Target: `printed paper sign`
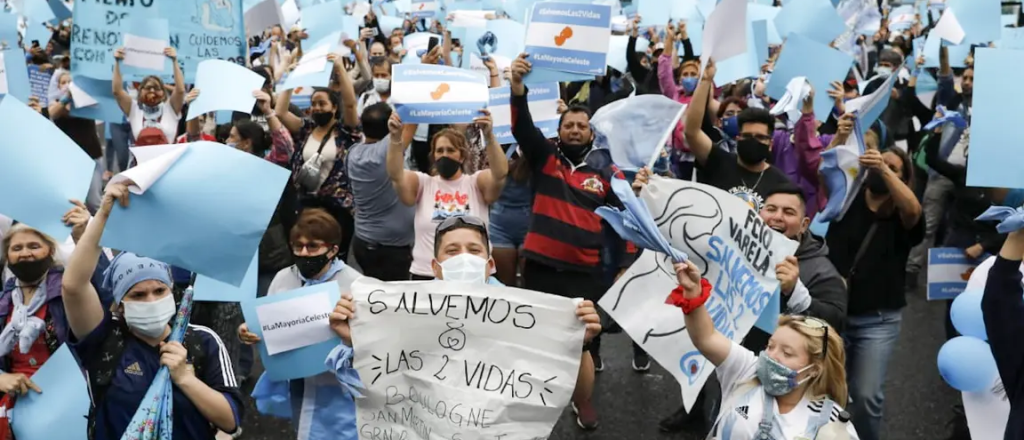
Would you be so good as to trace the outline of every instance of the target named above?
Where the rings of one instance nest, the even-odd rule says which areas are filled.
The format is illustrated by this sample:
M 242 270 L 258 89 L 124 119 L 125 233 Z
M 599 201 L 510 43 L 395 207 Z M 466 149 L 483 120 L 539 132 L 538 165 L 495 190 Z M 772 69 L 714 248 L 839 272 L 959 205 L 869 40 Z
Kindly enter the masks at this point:
M 774 267 L 787 256 L 794 255 L 798 244 L 768 227 L 744 199 L 713 187 L 686 181 L 653 177 L 641 194 L 661 232 L 675 248 L 685 252 L 713 287 L 712 294 L 706 305 L 717 330 L 733 341 L 740 342 L 780 290 Z M 714 367 L 696 350 L 687 333 L 683 314 L 679 308 L 665 304 L 665 300 L 678 284 L 671 259 L 664 254 L 647 251 L 639 258 L 600 300 L 599 305 L 615 319 L 635 342 L 639 344 L 680 383 L 684 404 L 689 411 Z
M 30 88 L 32 96 L 37 98 L 42 106 L 47 106 L 49 102 L 48 96 L 49 92 L 49 86 L 53 73 L 50 71 L 41 70 L 39 65 L 29 65 L 27 68 Z
M 575 386 L 585 327 L 575 317 L 575 303 L 571 299 L 507 287 L 444 282 L 386 283 L 363 276 L 351 286 L 357 309 L 352 325 L 353 346 L 358 353 L 353 362 L 366 388 L 365 398 L 357 399 L 357 423 L 360 440 L 389 438 L 411 440 L 462 439 L 528 439 L 547 438 L 570 399 Z
M 126 66 L 131 66 L 147 70 L 162 71 L 164 68 L 166 57 L 163 52 L 167 45 L 166 41 L 137 36 L 129 34 L 124 34 L 124 42 L 125 56 L 123 62 Z
M 535 68 L 587 74 L 605 75 L 607 55 L 611 34 L 611 8 L 606 5 L 548 2 L 542 2 L 535 5 L 527 30 L 525 53 L 530 53 L 530 60 Z
M 928 254 L 928 269 L 927 300 L 944 300 L 953 299 L 967 288 L 968 281 L 978 264 L 978 260 L 973 260 L 966 256 L 963 249 L 953 248 L 931 248 Z
M 534 124 L 547 138 L 557 137 L 558 126 L 560 117 L 558 113 L 559 87 L 558 83 L 532 85 L 528 91 L 528 104 Z M 510 102 L 511 92 L 510 87 L 489 88 L 490 97 L 488 108 L 492 116 L 495 135 L 499 144 L 507 144 L 516 142 L 512 134 L 512 119 Z
M 329 314 L 334 306 L 326 292 L 323 292 L 259 306 L 256 309 L 262 332 L 262 337 L 266 345 L 268 354 L 272 356 L 276 354 L 316 344 L 336 338 L 336 335 L 329 325 Z
M 438 6 L 436 0 L 428 0 L 426 1 L 417 1 L 411 2 L 410 12 L 413 18 L 427 18 L 434 17 Z
M 447 66 L 436 66 L 419 64 L 413 65 L 400 64 L 393 67 L 391 99 L 404 123 L 445 124 L 471 122 L 480 115 L 480 110 L 486 107 L 489 95 L 486 79 L 482 76 L 466 70 Z

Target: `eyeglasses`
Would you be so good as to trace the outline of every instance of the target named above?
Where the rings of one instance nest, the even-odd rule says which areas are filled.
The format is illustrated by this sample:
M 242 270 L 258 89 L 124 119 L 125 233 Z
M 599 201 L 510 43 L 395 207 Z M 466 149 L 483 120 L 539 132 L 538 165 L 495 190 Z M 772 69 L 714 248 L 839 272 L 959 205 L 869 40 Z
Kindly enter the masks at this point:
M 762 134 L 744 133 L 740 133 L 737 138 L 741 140 L 750 139 L 754 139 L 762 143 L 768 143 L 772 140 L 772 136 Z
M 808 328 L 819 330 L 823 330 L 823 339 L 822 358 L 825 359 L 827 355 L 828 341 L 828 333 L 829 325 L 821 319 L 809 316 L 799 315 L 792 315 L 793 321 Z
M 483 220 L 477 217 L 469 215 L 448 217 L 439 224 L 435 232 L 434 249 L 437 250 L 441 237 L 446 233 L 452 230 L 457 229 L 462 226 L 465 226 L 479 231 L 482 235 L 485 243 L 489 243 L 489 238 L 486 225 Z
M 143 85 L 142 90 L 147 91 L 157 91 L 162 89 L 159 85 L 150 84 L 145 86 L 144 87 Z
M 294 252 L 305 250 L 307 254 L 318 254 L 327 247 L 327 244 L 322 242 L 311 242 L 307 243 L 292 243 L 291 246 Z

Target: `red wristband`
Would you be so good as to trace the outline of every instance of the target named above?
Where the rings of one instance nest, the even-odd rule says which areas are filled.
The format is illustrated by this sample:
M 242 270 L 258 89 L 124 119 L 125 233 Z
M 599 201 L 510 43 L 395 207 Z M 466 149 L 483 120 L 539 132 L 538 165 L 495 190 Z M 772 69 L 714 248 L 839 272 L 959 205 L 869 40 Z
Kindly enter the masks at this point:
M 666 304 L 672 305 L 681 308 L 683 313 L 687 315 L 696 309 L 704 305 L 710 296 L 712 287 L 710 283 L 707 279 L 701 278 L 701 295 L 696 298 L 686 298 L 684 290 L 682 286 L 678 286 L 674 289 L 666 300 Z

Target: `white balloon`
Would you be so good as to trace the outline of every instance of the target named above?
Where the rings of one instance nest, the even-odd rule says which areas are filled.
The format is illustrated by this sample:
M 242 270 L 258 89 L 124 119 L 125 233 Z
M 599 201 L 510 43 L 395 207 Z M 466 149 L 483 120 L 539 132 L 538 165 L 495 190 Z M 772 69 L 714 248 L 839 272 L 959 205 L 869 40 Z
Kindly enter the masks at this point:
M 969 278 L 966 290 L 971 290 L 976 289 L 983 290 L 987 281 L 988 273 L 996 258 L 997 257 L 993 256 L 987 259 L 976 267 Z M 1020 269 L 1022 274 L 1024 274 L 1024 264 L 1022 264 Z

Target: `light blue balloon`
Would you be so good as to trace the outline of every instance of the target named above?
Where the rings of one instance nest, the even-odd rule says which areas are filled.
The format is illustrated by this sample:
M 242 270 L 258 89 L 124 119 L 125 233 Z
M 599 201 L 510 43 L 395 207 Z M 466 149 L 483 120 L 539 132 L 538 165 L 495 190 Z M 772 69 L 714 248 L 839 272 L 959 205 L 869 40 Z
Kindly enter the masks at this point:
M 966 392 L 977 392 L 985 390 L 992 386 L 998 374 L 996 364 L 988 343 L 977 338 L 966 336 L 962 336 L 947 341 L 941 348 L 938 354 L 937 362 L 940 375 L 952 388 Z
M 982 340 L 987 341 L 987 335 L 981 307 L 981 303 L 984 293 L 982 289 L 966 290 L 957 296 L 952 305 L 950 313 L 951 320 L 955 328 L 961 335 L 974 337 Z

